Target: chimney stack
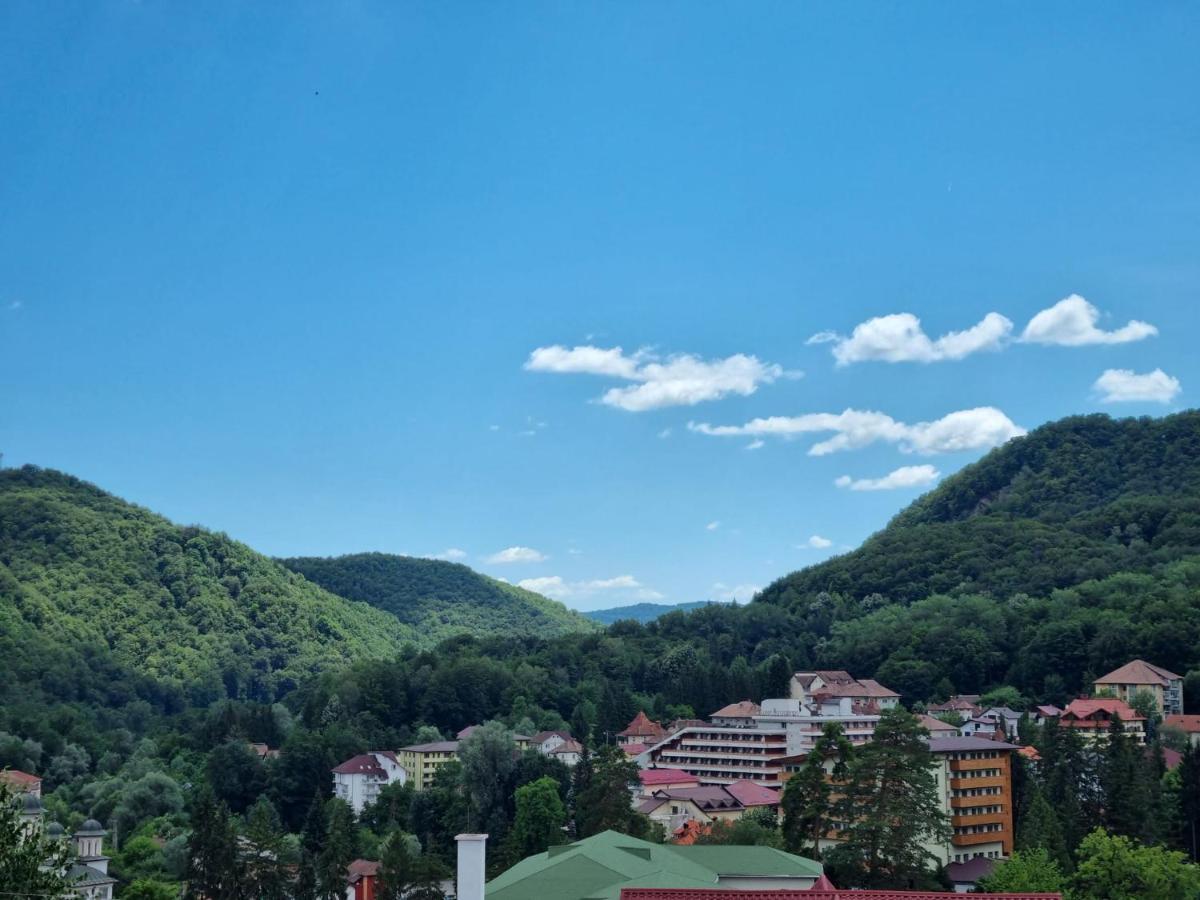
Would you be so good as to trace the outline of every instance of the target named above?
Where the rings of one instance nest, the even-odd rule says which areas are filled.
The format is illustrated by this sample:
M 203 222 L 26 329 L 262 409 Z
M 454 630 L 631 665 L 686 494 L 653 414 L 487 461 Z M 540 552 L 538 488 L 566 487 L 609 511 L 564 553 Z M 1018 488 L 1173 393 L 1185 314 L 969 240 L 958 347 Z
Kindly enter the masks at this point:
M 484 900 L 485 892 L 486 848 L 487 834 L 460 834 L 455 837 L 457 844 L 457 861 L 456 892 L 457 900 Z

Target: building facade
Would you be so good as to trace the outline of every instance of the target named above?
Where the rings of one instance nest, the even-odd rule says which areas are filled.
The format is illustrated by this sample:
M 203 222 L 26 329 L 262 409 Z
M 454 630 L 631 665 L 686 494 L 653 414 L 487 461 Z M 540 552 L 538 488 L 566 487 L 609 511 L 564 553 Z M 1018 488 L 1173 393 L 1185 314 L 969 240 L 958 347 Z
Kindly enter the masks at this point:
M 345 761 L 332 770 L 335 796 L 347 802 L 358 816 L 364 808 L 377 800 L 380 791 L 384 786 L 395 783 L 404 784 L 408 779 L 408 774 L 393 751 L 368 751 Z
M 406 770 L 415 790 L 424 790 L 431 786 L 439 770 L 447 764 L 458 759 L 459 741 L 441 741 L 407 746 L 397 751 L 397 757 L 401 766 Z
M 1183 703 L 1182 677 L 1151 663 L 1137 659 L 1095 680 L 1094 689 L 1097 695 L 1111 695 L 1131 705 L 1139 692 L 1147 692 L 1154 696 L 1160 715 L 1180 715 L 1184 714 Z

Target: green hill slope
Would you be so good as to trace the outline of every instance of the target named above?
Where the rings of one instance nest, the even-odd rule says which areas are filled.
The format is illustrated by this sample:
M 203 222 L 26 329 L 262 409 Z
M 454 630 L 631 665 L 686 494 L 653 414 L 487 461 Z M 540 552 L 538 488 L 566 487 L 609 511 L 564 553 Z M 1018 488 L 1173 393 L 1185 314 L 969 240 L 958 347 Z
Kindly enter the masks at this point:
M 858 600 L 877 593 L 884 602 L 906 603 L 935 593 L 984 592 L 1004 598 L 1020 592 L 1035 595 L 1119 572 L 1141 572 L 1200 551 L 1200 412 L 1190 411 L 1158 419 L 1114 419 L 1101 415 L 1068 418 L 1044 426 L 997 449 L 917 500 L 855 551 L 786 576 L 763 590 L 759 600 L 791 607 L 806 604 L 821 591 L 846 594 Z
M 182 527 L 70 476 L 55 471 L 26 467 L 0 471 L 0 700 L 37 693 L 56 699 L 117 706 L 138 696 L 170 709 L 230 695 L 269 701 L 282 695 L 313 671 L 357 658 L 392 655 L 415 632 L 374 608 L 337 597 L 228 537 L 193 527 Z
M 692 601 L 676 604 L 667 604 L 644 602 L 621 607 L 616 607 L 590 611 L 584 614 L 589 618 L 606 626 L 618 621 L 635 621 L 643 624 L 654 621 L 663 616 L 675 612 L 689 612 L 709 605 L 714 601 Z
M 1106 416 L 1074 417 L 1050 423 L 997 449 L 914 502 L 855 551 L 786 576 L 766 587 L 753 604 L 783 608 L 814 663 L 872 674 L 913 700 L 1010 683 L 1034 697 L 1057 700 L 1072 696 L 1095 676 L 1140 656 L 1181 673 L 1200 670 L 1200 413 L 1190 411 L 1162 418 L 1114 420 Z
M 466 633 L 478 636 L 501 635 L 531 635 L 549 637 L 572 632 L 597 630 L 597 626 L 587 618 L 542 595 L 485 576 L 464 565 L 444 561 L 379 553 L 365 553 L 330 558 L 300 557 L 279 560 L 284 566 L 337 595 L 365 603 L 391 614 L 414 629 L 425 641 L 435 641 Z

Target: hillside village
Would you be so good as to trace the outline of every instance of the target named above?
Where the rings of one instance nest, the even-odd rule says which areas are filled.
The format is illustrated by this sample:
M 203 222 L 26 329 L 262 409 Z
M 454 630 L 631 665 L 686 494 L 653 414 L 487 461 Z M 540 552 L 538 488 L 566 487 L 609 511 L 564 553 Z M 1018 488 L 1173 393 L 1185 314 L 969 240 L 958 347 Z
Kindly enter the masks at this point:
M 853 748 L 869 744 L 884 713 L 897 707 L 900 695 L 877 682 L 836 669 L 794 673 L 788 698 L 734 701 L 703 719 L 680 719 L 660 724 L 641 711 L 613 737 L 622 754 L 637 765 L 637 782 L 629 786 L 629 806 L 660 827 L 666 847 L 690 848 L 691 861 L 704 865 L 703 847 L 713 831 L 744 819 L 774 823 L 781 817 L 790 779 L 804 768 L 821 738 L 832 726 Z M 917 713 L 937 786 L 936 800 L 951 827 L 946 841 L 930 848 L 955 890 L 971 890 L 1014 852 L 1014 774 L 1017 758 L 1037 771 L 1040 755 L 1028 738 L 1040 727 L 1068 729 L 1100 754 L 1116 727 L 1141 751 L 1158 726 L 1181 731 L 1192 746 L 1200 746 L 1200 716 L 1183 713 L 1181 677 L 1149 662 L 1135 660 L 1093 681 L 1094 696 L 1074 699 L 1062 709 L 1044 704 L 1020 712 L 1004 706 L 983 707 L 980 695 L 957 695 Z M 462 729 L 453 739 L 360 753 L 332 768 L 332 793 L 361 818 L 393 784 L 420 792 L 433 789 L 443 768 L 459 763 L 459 748 L 478 728 Z M 110 900 L 116 881 L 107 873 L 108 858 L 102 854 L 103 826 L 89 819 L 72 838 L 71 876 L 77 880 L 76 892 L 89 900 Z M 41 780 L 31 773 L 5 769 L 1 780 L 18 794 L 24 832 L 42 831 L 52 840 L 66 840 L 60 824 L 42 821 Z M 529 735 L 509 732 L 514 754 L 532 751 L 573 769 L 589 751 L 566 730 L 551 730 Z M 488 898 L 538 897 L 534 887 L 543 872 L 528 860 L 493 878 L 484 890 Z M 346 900 L 374 900 L 381 867 L 379 860 L 357 859 L 346 868 Z M 643 871 L 615 877 L 623 898 L 642 896 L 643 885 L 662 889 L 692 887 L 689 878 L 663 870 L 647 882 Z M 807 890 L 817 883 L 830 884 L 817 862 L 797 859 L 795 876 L 773 875 L 779 886 Z M 817 848 L 828 851 L 845 838 L 832 826 L 822 836 Z M 483 897 L 455 887 L 454 877 L 438 882 L 449 897 Z M 1183 760 L 1180 752 L 1163 748 L 1165 768 L 1172 771 Z M 257 743 L 249 749 L 261 759 L 275 758 L 279 751 Z M 598 851 L 590 838 L 575 845 L 584 856 Z M 482 853 L 486 835 L 467 850 Z M 783 857 L 765 856 L 763 865 L 776 865 Z M 832 758 L 824 770 L 835 781 Z M 757 865 L 747 855 L 738 865 Z

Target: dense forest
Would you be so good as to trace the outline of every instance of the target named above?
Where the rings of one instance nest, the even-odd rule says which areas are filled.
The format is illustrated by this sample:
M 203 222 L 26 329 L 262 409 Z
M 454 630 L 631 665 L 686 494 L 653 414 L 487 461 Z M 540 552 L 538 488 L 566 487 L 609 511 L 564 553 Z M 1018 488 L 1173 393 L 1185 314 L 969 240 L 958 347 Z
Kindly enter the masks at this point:
M 560 603 L 533 592 L 483 575 L 464 565 L 446 561 L 378 553 L 366 553 L 330 558 L 298 557 L 278 560 L 286 567 L 331 592 L 350 600 L 363 602 L 391 614 L 418 633 L 427 644 L 465 633 L 477 635 L 535 634 L 551 636 L 572 632 L 596 630 L 594 623 Z

